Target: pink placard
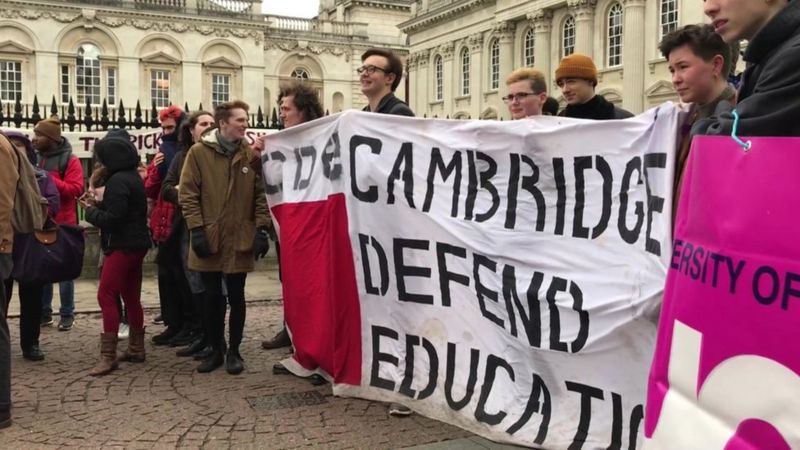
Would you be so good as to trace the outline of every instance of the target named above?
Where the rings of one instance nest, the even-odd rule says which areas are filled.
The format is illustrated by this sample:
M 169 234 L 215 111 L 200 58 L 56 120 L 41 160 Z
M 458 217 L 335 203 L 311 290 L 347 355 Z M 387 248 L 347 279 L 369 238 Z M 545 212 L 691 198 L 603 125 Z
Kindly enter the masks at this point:
M 747 153 L 729 137 L 699 137 L 694 140 L 680 201 L 656 349 L 649 379 L 645 426 L 648 448 L 800 448 L 800 219 L 800 138 L 752 138 L 752 149 Z

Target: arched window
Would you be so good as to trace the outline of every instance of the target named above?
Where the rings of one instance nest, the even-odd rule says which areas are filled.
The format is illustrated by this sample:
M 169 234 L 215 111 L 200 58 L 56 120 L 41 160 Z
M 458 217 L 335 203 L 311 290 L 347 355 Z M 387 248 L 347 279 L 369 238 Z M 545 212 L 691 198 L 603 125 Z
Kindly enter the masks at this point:
M 494 39 L 489 46 L 489 71 L 490 89 L 495 90 L 499 88 L 500 72 L 500 48 L 498 39 Z
M 661 35 L 659 40 L 671 32 L 677 29 L 678 23 L 678 0 L 660 0 L 660 31 Z
M 436 55 L 434 59 L 434 71 L 435 93 L 435 99 L 439 101 L 443 100 L 443 63 L 441 55 Z
M 81 105 L 86 105 L 87 101 L 93 105 L 99 105 L 101 102 L 101 88 L 100 51 L 96 46 L 87 43 L 80 46 L 77 53 L 76 64 L 76 75 L 77 103 Z
M 295 68 L 290 77 L 306 80 L 310 78 L 309 74 L 304 68 L 298 67 L 299 68 Z
M 461 53 L 461 65 L 462 69 L 461 86 L 461 95 L 464 96 L 470 95 L 470 69 L 471 61 L 470 57 L 469 48 L 464 48 Z
M 535 60 L 534 54 L 535 50 L 535 35 L 533 29 L 529 29 L 525 35 L 524 40 L 524 58 L 525 66 L 532 67 L 534 66 Z
M 575 52 L 575 43 L 576 25 L 575 20 L 573 16 L 568 16 L 565 21 L 563 26 L 562 33 L 562 57 L 567 56 Z
M 607 67 L 614 67 L 622 64 L 622 47 L 623 25 L 623 8 L 619 3 L 615 3 L 609 10 L 607 18 L 607 34 L 606 38 L 607 46 Z

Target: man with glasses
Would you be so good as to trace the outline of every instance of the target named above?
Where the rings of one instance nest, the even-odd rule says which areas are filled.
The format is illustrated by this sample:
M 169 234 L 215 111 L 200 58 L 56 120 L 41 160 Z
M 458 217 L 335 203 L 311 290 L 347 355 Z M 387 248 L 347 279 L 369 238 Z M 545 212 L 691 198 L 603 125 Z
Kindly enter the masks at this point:
M 399 57 L 389 50 L 379 49 L 369 49 L 361 56 L 362 66 L 357 69 L 362 91 L 368 100 L 368 104 L 362 111 L 414 117 L 414 113 L 407 105 L 396 97 L 394 93 L 401 80 L 403 68 Z M 408 407 L 397 403 L 390 403 L 388 413 L 392 416 L 407 416 L 413 413 Z
M 414 113 L 406 104 L 395 96 L 394 92 L 400 83 L 403 71 L 402 63 L 398 56 L 391 51 L 382 49 L 369 49 L 361 56 L 362 66 L 357 69 L 362 92 L 368 98 L 368 104 L 363 111 L 395 115 L 409 116 L 413 117 Z
M 523 68 L 513 71 L 506 79 L 506 84 L 508 88 L 508 95 L 502 99 L 506 104 L 513 120 L 523 119 L 528 117 L 539 116 L 543 114 L 543 107 L 548 98 L 546 82 L 543 73 L 538 70 L 530 68 Z
M 617 107 L 600 95 L 595 94 L 595 89 L 598 83 L 598 73 L 595 65 L 591 58 L 582 54 L 574 53 L 562 59 L 555 73 L 557 83 L 567 103 L 567 107 L 558 115 L 567 117 L 597 120 L 625 119 L 634 116 L 630 112 Z

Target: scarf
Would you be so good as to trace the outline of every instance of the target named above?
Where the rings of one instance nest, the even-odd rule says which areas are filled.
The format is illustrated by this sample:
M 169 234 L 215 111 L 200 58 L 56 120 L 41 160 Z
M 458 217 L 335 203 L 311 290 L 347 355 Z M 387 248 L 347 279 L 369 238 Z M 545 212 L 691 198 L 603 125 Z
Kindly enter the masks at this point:
M 568 105 L 565 110 L 564 116 L 574 118 L 600 120 L 610 120 L 614 118 L 614 105 L 606 100 L 605 98 L 599 95 L 595 95 L 594 97 L 584 104 L 574 105 Z

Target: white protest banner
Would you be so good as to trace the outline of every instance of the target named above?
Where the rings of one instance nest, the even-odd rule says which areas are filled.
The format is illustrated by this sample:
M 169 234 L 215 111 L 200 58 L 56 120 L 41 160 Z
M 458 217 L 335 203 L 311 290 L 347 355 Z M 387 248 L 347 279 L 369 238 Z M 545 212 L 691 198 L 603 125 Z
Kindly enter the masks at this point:
M 94 145 L 95 141 L 105 136 L 108 131 L 62 131 L 62 137 L 66 138 L 72 146 L 74 155 L 82 159 L 88 159 L 92 158 Z M 126 129 L 130 135 L 134 145 L 141 154 L 153 154 L 157 152 L 160 142 L 162 132 L 161 128 L 145 128 L 141 129 Z M 255 129 L 248 129 L 246 135 L 248 141 L 251 145 L 256 137 L 273 132 L 274 130 Z M 11 131 L 20 132 L 26 135 L 29 139 L 33 137 L 33 129 L 21 129 L 4 127 L 0 127 L 1 132 Z
M 595 122 L 549 117 L 511 122 L 425 120 L 351 111 L 291 128 L 271 137 L 262 155 L 269 204 L 279 227 L 286 320 L 296 353 L 283 363 L 296 374 L 320 373 L 334 381 L 334 394 L 403 403 L 419 413 L 458 426 L 497 441 L 547 448 L 635 448 L 640 445 L 648 370 L 654 347 L 656 324 L 670 248 L 673 162 L 678 109 L 669 103 L 626 121 Z

